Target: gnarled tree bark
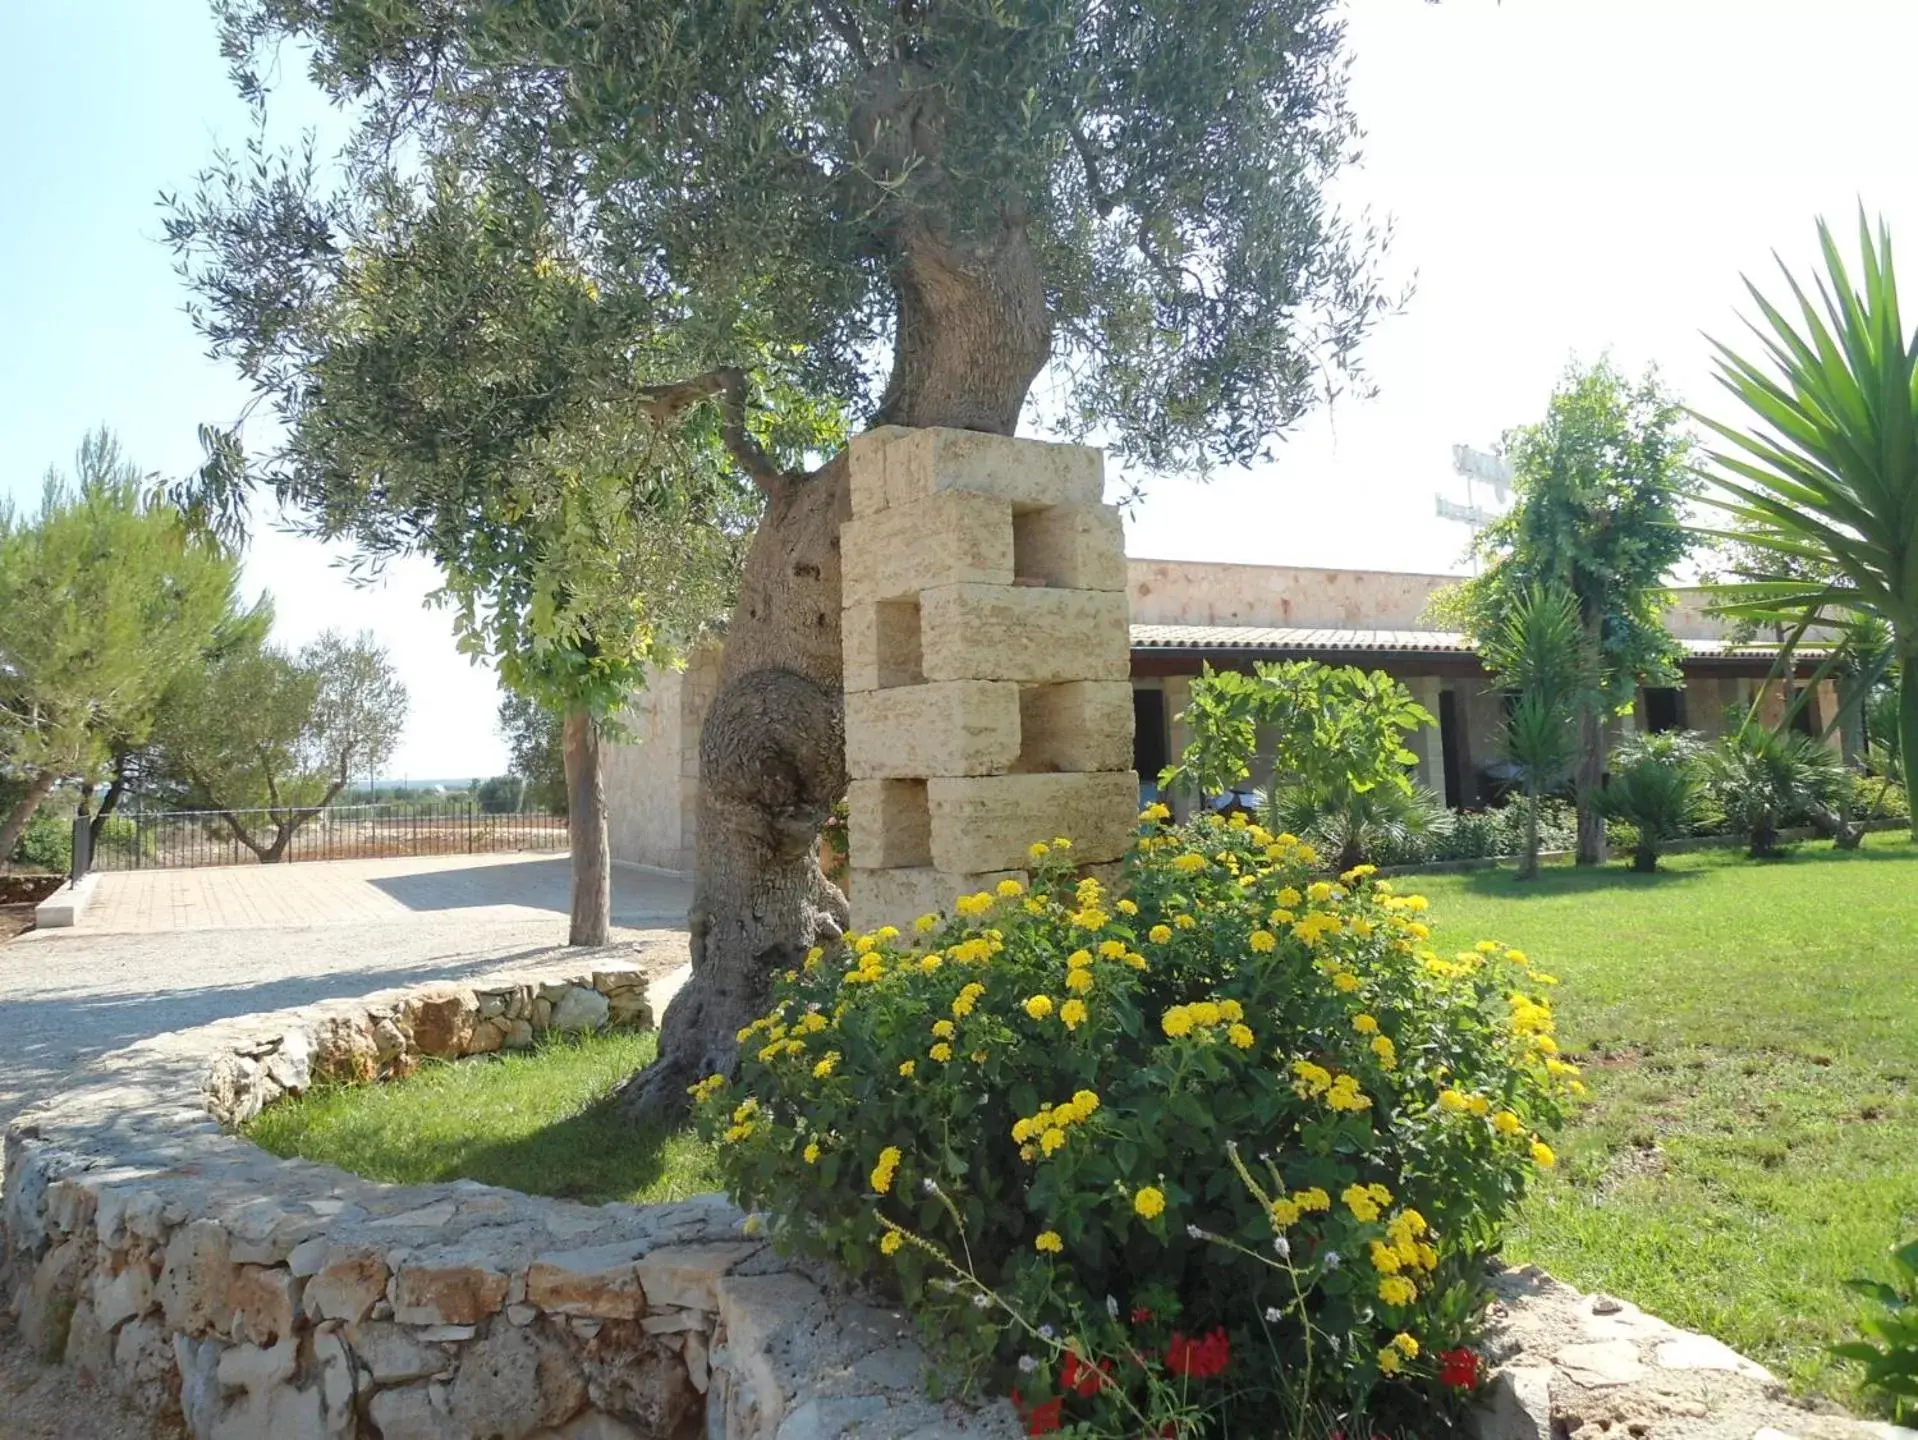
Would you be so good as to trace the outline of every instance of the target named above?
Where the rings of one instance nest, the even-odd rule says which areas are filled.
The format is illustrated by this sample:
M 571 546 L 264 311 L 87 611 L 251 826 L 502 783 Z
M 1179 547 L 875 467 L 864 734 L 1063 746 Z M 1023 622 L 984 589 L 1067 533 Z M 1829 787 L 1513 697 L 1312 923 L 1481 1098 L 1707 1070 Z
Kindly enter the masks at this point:
M 771 976 L 799 965 L 810 947 L 837 939 L 848 923 L 847 902 L 818 865 L 818 834 L 846 786 L 843 728 L 839 527 L 849 516 L 844 455 L 808 475 L 783 475 L 754 447 L 742 454 L 738 385 L 694 387 L 689 393 L 722 395 L 728 414 L 728 444 L 768 497 L 726 635 L 719 690 L 701 733 L 694 895 L 690 919 L 692 974 L 661 1020 L 659 1059 L 626 1084 L 620 1102 L 629 1113 L 653 1120 L 685 1108 L 687 1087 L 711 1073 L 729 1073 L 737 1060 L 736 1031 L 764 1012 Z M 1029 386 L 1050 353 L 1051 331 L 1042 276 L 1021 216 L 1009 213 L 987 238 L 950 242 L 924 221 L 907 222 L 895 235 L 890 256 L 898 315 L 893 373 L 875 423 L 1013 433 Z

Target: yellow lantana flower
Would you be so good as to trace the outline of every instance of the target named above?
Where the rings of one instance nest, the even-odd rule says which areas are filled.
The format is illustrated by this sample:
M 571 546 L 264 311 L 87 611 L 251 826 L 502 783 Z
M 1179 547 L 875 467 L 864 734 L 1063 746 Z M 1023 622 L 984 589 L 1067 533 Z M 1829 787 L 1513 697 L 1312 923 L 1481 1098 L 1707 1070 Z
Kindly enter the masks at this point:
M 1134 1195 L 1133 1204 L 1135 1212 L 1143 1218 L 1152 1219 L 1162 1214 L 1166 1205 L 1165 1195 L 1158 1187 L 1147 1186 L 1139 1189 Z
M 1084 1001 L 1075 997 L 1065 1001 L 1059 1011 L 1060 1018 L 1069 1030 L 1075 1029 L 1088 1018 L 1088 1010 Z
M 1053 1013 L 1054 1003 L 1049 996 L 1042 994 L 1030 996 L 1023 1004 L 1023 1010 L 1033 1019 L 1043 1021 Z
M 1173 933 L 1171 928 L 1163 923 L 1153 925 L 1148 932 L 1148 939 L 1155 944 L 1164 944 L 1170 941 Z
M 1056 1232 L 1051 1230 L 1045 1230 L 1035 1237 L 1034 1244 L 1035 1249 L 1040 1253 L 1053 1254 L 1061 1253 L 1064 1248 L 1062 1237 Z

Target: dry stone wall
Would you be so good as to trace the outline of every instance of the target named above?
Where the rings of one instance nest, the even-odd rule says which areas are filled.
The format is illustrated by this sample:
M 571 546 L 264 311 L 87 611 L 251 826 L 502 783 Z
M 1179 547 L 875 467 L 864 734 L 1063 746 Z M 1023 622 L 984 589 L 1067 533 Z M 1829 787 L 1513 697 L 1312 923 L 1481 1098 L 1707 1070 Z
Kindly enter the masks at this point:
M 1135 824 L 1139 787 L 1132 769 L 1132 726 L 1126 569 L 1119 513 L 1103 503 L 1103 456 L 1095 449 L 944 429 L 880 428 L 854 439 L 849 456 L 852 518 L 841 532 L 852 906 L 860 927 L 894 923 L 949 906 L 955 895 L 1023 872 L 1033 839 L 1068 835 L 1088 865 L 1118 860 Z
M 972 1411 L 926 1399 L 923 1357 L 900 1317 L 824 1273 L 792 1266 L 751 1235 L 749 1221 L 717 1195 L 661 1206 L 584 1205 L 467 1183 L 398 1187 L 377 1184 L 320 1164 L 272 1157 L 226 1128 L 321 1080 L 368 1081 L 405 1074 L 428 1057 L 456 1058 L 529 1044 L 541 1032 L 651 1023 L 644 979 L 637 970 L 604 969 L 391 992 L 177 1032 L 119 1052 L 8 1128 L 0 1215 L 0 1287 L 30 1345 L 156 1414 L 178 1413 L 197 1440 L 522 1440 L 817 1440 L 837 1436 L 1010 1439 L 1019 1429 L 1007 1406 Z

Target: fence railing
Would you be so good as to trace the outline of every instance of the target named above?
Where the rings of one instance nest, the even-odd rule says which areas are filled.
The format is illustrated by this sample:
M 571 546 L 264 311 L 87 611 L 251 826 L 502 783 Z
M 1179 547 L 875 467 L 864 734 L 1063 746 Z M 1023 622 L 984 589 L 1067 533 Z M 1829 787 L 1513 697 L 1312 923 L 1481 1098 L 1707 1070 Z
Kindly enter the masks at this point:
M 567 818 L 548 810 L 490 814 L 471 802 L 428 801 L 383 803 L 296 810 L 126 812 L 108 815 L 91 847 L 90 869 L 98 871 L 224 866 L 429 855 L 564 851 L 568 846 Z M 76 847 L 75 874 L 84 873 L 80 852 Z M 254 844 L 241 839 L 242 829 Z

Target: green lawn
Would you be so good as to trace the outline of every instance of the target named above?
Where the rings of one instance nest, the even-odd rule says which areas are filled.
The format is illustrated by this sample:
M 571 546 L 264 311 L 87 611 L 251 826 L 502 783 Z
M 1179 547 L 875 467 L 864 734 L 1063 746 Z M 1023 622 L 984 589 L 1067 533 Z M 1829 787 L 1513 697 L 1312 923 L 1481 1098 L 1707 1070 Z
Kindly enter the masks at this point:
M 407 1080 L 375 1086 L 322 1089 L 269 1108 L 246 1129 L 249 1137 L 274 1154 L 320 1160 L 369 1178 L 394 1183 L 417 1183 L 465 1177 L 513 1189 L 586 1201 L 665 1202 L 720 1188 L 711 1150 L 688 1131 L 662 1136 L 635 1132 L 630 1123 L 596 1104 L 620 1080 L 653 1057 L 657 1040 L 651 1032 L 602 1034 L 547 1042 L 534 1050 L 451 1063 L 431 1062 Z
M 1517 946 L 1563 981 L 1556 998 L 1562 1042 L 1585 1066 L 1591 1101 L 1559 1146 L 1562 1165 L 1530 1202 L 1507 1250 L 1513 1261 L 1535 1261 L 1578 1288 L 1616 1293 L 1679 1325 L 1711 1333 L 1807 1388 L 1858 1404 L 1851 1369 L 1825 1355 L 1827 1344 L 1854 1337 L 1859 1304 L 1841 1282 L 1860 1273 L 1889 1278 L 1888 1247 L 1918 1235 L 1918 852 L 1900 835 L 1876 835 L 1852 856 L 1809 844 L 1785 861 L 1754 864 L 1735 851 L 1672 857 L 1658 876 L 1552 867 L 1536 885 L 1522 886 L 1501 871 L 1419 878 L 1442 948 L 1492 937 Z

